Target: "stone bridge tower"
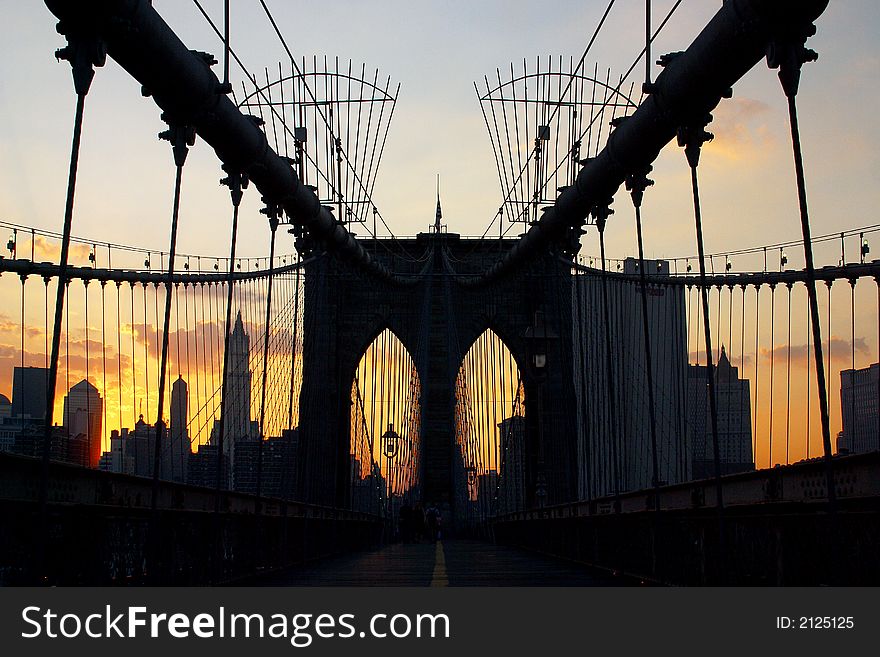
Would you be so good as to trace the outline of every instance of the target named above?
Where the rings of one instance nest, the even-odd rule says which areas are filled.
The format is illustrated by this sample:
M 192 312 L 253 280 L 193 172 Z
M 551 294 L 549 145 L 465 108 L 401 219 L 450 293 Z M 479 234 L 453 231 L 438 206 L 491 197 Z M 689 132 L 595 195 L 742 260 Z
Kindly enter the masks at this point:
M 473 240 L 435 230 L 412 239 L 362 241 L 370 254 L 396 274 L 396 281 L 380 281 L 332 257 L 322 256 L 306 265 L 303 374 L 300 410 L 299 497 L 307 502 L 345 506 L 349 495 L 350 392 L 357 365 L 371 342 L 387 327 L 395 333 L 413 358 L 421 384 L 421 486 L 423 501 L 440 503 L 445 518 L 455 522 L 456 441 L 454 430 L 455 384 L 457 373 L 470 346 L 487 328 L 495 332 L 513 354 L 523 376 L 526 413 L 526 488 L 529 505 L 574 500 L 576 488 L 576 413 L 572 366 L 572 279 L 569 265 L 551 253 L 515 274 L 491 283 L 474 284 L 474 280 L 510 248 L 514 240 Z M 546 341 L 547 364 L 542 375 L 531 365 L 536 311 L 554 338 Z

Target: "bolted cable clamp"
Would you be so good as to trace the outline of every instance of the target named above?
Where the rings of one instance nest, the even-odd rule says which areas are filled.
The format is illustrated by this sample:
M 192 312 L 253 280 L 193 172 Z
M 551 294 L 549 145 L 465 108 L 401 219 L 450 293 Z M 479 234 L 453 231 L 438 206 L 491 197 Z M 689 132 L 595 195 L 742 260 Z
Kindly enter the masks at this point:
M 277 229 L 280 219 L 283 215 L 283 209 L 280 204 L 263 197 L 262 199 L 265 205 L 265 206 L 258 211 L 269 218 L 270 227 L 273 232 Z
M 680 126 L 677 132 L 677 142 L 680 147 L 684 147 L 686 156 L 689 164 L 692 168 L 696 168 L 699 162 L 701 148 L 703 144 L 710 141 L 715 138 L 713 134 L 705 130 L 706 126 L 712 121 L 712 115 L 708 113 L 696 120 L 687 124 Z
M 158 133 L 158 139 L 169 141 L 172 147 L 175 165 L 181 168 L 185 162 L 188 152 L 189 147 L 194 146 L 196 135 L 195 127 L 176 122 L 163 113 L 162 118 L 170 127 L 166 130 Z
M 646 177 L 653 169 L 652 165 L 648 165 L 644 168 L 636 171 L 625 178 L 625 189 L 630 192 L 634 206 L 640 208 L 642 203 L 644 192 L 647 188 L 654 185 L 654 181 Z
M 106 43 L 95 34 L 84 34 L 62 21 L 56 24 L 56 31 L 67 39 L 67 45 L 55 51 L 55 56 L 58 61 L 65 60 L 71 64 L 75 90 L 78 95 L 84 95 L 88 93 L 95 72 L 94 67 L 102 67 L 106 63 L 107 49 Z
M 237 170 L 224 163 L 221 168 L 228 174 L 218 182 L 222 185 L 229 187 L 232 201 L 234 207 L 239 207 L 243 196 L 243 190 L 247 189 L 249 182 L 249 178 L 246 173 Z
M 613 202 L 613 198 L 610 198 L 596 204 L 590 209 L 590 215 L 594 218 L 598 231 L 603 233 L 608 218 L 614 214 L 614 210 L 609 207 Z
M 768 66 L 772 69 L 779 69 L 778 75 L 784 91 L 787 97 L 792 98 L 797 94 L 799 85 L 801 68 L 804 63 L 812 62 L 818 60 L 818 52 L 805 47 L 806 40 L 817 33 L 816 26 L 811 23 L 801 23 L 787 26 L 784 30 L 775 36 L 769 43 L 766 56 Z

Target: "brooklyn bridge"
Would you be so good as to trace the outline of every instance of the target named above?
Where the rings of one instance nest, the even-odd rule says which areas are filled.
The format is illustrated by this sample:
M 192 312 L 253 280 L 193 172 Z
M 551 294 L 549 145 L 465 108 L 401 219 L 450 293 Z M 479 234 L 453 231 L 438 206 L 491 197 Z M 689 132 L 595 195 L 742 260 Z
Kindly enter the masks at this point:
M 235 40 L 248 21 L 230 19 L 229 3 L 194 3 L 209 43 L 187 43 L 147 0 L 46 1 L 45 21 L 57 20 L 58 59 L 72 74 L 73 88 L 52 88 L 55 121 L 73 115 L 65 204 L 51 230 L 29 224 L 26 217 L 0 217 L 9 237 L 1 264 L 3 359 L 0 404 L 0 583 L 47 585 L 289 584 L 352 585 L 744 585 L 878 584 L 880 575 L 880 262 L 870 257 L 879 229 L 845 212 L 811 223 L 809 132 L 800 130 L 798 100 L 819 55 L 809 48 L 825 18 L 827 0 L 728 0 L 675 52 L 659 52 L 656 43 L 682 1 L 653 16 L 648 1 L 643 36 L 629 70 L 601 69 L 590 50 L 616 4 L 611 0 L 580 55 L 541 56 L 499 68 L 474 85 L 476 119 L 488 138 L 499 209 L 472 236 L 456 232 L 439 179 L 424 182 L 432 191 L 417 235 L 401 236 L 378 208 L 376 185 L 401 90 L 396 81 L 351 60 L 297 53 L 297 26 L 283 24 L 262 0 L 246 10 L 262 17 L 285 54 L 282 62 L 250 69 Z M 90 94 L 112 63 L 162 121 L 167 167 L 169 216 L 154 216 L 168 243 L 144 244 L 126 206 L 111 209 L 132 238 L 123 244 L 78 229 L 77 191 L 88 171 Z M 761 68 L 775 80 L 786 129 L 772 138 L 785 147 L 790 215 L 772 217 L 791 237 L 771 244 L 747 233 L 727 251 L 708 251 L 718 196 L 700 183 L 713 147 L 713 118 L 735 102 L 737 84 Z M 224 190 L 224 216 L 200 217 L 199 182 L 183 174 L 195 157 L 199 176 L 208 157 Z M 197 254 L 178 247 L 178 233 L 197 220 L 226 251 Z M 648 240 L 650 223 L 689 237 L 665 258 Z M 654 201 L 665 184 L 684 188 L 684 213 Z M 724 203 L 735 205 L 752 191 L 730 185 Z M 261 256 L 243 255 L 244 242 L 264 244 Z M 606 238 L 627 251 L 606 254 Z

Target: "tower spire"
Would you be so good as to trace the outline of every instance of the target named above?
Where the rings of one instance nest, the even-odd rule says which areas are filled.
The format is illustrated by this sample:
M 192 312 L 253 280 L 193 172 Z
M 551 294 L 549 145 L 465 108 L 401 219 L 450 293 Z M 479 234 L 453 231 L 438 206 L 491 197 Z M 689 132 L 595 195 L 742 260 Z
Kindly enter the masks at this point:
M 435 220 L 434 229 L 436 234 L 439 234 L 441 231 L 441 224 L 442 214 L 440 198 L 440 191 L 439 174 L 437 174 L 437 202 Z

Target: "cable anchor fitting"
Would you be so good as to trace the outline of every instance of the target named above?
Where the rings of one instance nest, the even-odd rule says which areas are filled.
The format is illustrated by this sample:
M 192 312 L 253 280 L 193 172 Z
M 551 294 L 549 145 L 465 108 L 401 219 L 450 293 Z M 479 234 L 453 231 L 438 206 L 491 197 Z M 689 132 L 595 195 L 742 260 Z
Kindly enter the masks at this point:
M 246 173 L 237 170 L 224 163 L 222 167 L 227 176 L 219 180 L 220 184 L 229 187 L 233 206 L 237 208 L 240 204 L 243 197 L 243 190 L 247 189 L 249 182 L 249 178 Z
M 818 60 L 818 52 L 805 47 L 806 40 L 816 34 L 817 29 L 813 23 L 801 23 L 787 26 L 769 42 L 766 57 L 768 67 L 772 69 L 779 69 L 778 75 L 785 94 L 789 98 L 796 96 L 799 86 L 801 68 L 804 63 L 812 62 Z
M 703 144 L 714 139 L 714 135 L 704 129 L 712 120 L 712 114 L 706 113 L 705 115 L 690 123 L 680 126 L 677 132 L 677 142 L 680 147 L 684 147 L 687 160 L 691 168 L 696 168 L 699 163 L 701 148 Z
M 180 168 L 184 165 L 188 152 L 189 147 L 194 146 L 196 135 L 196 129 L 192 126 L 186 125 L 173 120 L 164 113 L 161 118 L 169 125 L 170 128 L 157 134 L 159 139 L 169 141 L 172 147 L 175 165 Z
M 283 215 L 283 209 L 280 204 L 263 197 L 264 207 L 259 210 L 260 213 L 268 217 L 271 230 L 274 232 L 277 228 Z
M 56 24 L 56 31 L 67 39 L 67 45 L 55 51 L 55 56 L 58 61 L 65 60 L 71 64 L 75 90 L 77 94 L 83 96 L 87 94 L 95 74 L 94 67 L 102 67 L 106 63 L 107 49 L 106 43 L 96 35 L 84 33 L 80 30 L 62 21 Z
M 644 192 L 647 188 L 654 185 L 654 180 L 649 179 L 647 176 L 653 169 L 652 165 L 648 165 L 644 168 L 638 170 L 626 177 L 625 182 L 625 189 L 630 192 L 635 207 L 640 208 L 642 203 Z
M 590 215 L 594 218 L 597 228 L 600 233 L 604 231 L 605 226 L 609 217 L 614 214 L 614 210 L 609 207 L 613 202 L 613 198 L 610 198 L 596 204 L 590 209 Z

